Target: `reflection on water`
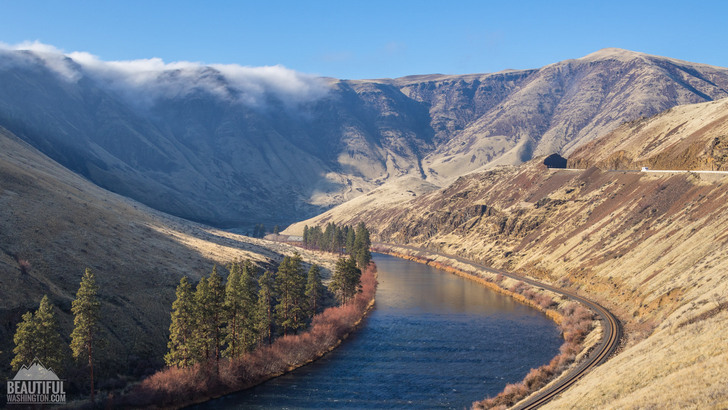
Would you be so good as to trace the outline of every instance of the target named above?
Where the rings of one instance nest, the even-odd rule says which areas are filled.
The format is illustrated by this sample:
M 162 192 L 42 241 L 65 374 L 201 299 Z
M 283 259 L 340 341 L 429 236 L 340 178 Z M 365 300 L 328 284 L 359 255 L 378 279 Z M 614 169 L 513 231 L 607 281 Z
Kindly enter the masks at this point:
M 500 392 L 507 383 L 521 380 L 530 369 L 546 363 L 557 354 L 561 342 L 558 329 L 546 316 L 463 278 L 420 264 L 384 255 L 374 255 L 379 271 L 379 284 L 375 308 L 361 328 L 338 348 L 320 360 L 255 388 L 215 400 L 201 407 L 228 408 L 373 408 L 411 407 L 426 408 L 438 407 L 459 408 L 469 407 L 472 402 Z

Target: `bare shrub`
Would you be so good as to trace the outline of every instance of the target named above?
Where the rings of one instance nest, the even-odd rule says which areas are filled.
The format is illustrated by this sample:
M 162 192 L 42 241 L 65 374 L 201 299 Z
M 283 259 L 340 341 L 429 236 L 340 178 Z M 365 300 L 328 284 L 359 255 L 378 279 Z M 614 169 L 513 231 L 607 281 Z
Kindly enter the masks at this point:
M 29 261 L 25 259 L 21 258 L 17 259 L 18 266 L 22 275 L 27 275 L 29 270 L 30 270 L 31 265 Z

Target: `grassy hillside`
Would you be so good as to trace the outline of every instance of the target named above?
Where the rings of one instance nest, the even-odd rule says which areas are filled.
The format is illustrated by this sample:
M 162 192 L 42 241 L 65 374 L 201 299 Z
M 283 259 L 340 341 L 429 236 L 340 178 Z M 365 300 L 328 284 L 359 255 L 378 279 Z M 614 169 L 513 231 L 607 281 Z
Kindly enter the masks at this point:
M 643 407 L 673 405 L 725 406 L 728 390 L 713 374 L 728 374 L 728 362 L 724 342 L 728 337 L 728 192 L 728 178 L 705 182 L 694 174 L 652 175 L 636 172 L 606 172 L 593 168 L 586 171 L 561 170 L 550 171 L 536 161 L 519 168 L 504 168 L 462 177 L 448 188 L 401 202 L 339 213 L 335 209 L 321 217 L 349 224 L 365 219 L 377 240 L 411 244 L 455 254 L 575 289 L 611 308 L 626 325 L 626 341 L 621 353 L 581 381 L 578 386 L 552 405 L 556 408 L 566 406 L 605 406 L 616 402 Z M 701 375 L 701 369 L 710 369 L 710 374 Z
M 569 158 L 569 168 L 583 168 L 595 166 L 605 169 L 638 169 L 644 166 L 654 169 L 683 170 L 728 170 L 728 97 L 717 101 L 676 107 L 656 116 L 625 124 L 607 135 L 577 149 Z
M 85 267 L 95 271 L 100 288 L 102 324 L 106 341 L 99 367 L 103 377 L 115 374 L 140 374 L 159 366 L 166 347 L 170 308 L 176 286 L 183 274 L 195 279 L 210 272 L 214 263 L 224 264 L 238 258 L 249 258 L 261 266 L 271 266 L 292 250 L 287 247 L 220 231 L 167 216 L 99 188 L 55 163 L 5 130 L 0 128 L 0 351 L 0 374 L 9 375 L 12 346 L 12 338 L 21 315 L 31 309 L 36 310 L 43 295 L 47 294 L 58 310 L 65 338 L 68 342 L 72 321 L 70 308 Z M 304 253 L 304 259 L 311 261 L 319 257 Z M 317 260 L 326 266 L 329 261 Z

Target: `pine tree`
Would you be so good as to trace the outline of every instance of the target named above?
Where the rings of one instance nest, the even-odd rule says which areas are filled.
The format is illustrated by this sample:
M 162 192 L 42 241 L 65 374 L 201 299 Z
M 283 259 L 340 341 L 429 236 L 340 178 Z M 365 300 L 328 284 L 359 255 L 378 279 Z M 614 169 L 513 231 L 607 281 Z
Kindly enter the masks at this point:
M 274 301 L 275 297 L 274 290 L 274 280 L 271 272 L 267 271 L 259 278 L 259 289 L 256 307 L 256 329 L 260 339 L 260 343 L 268 342 L 269 346 L 272 342 L 274 318 Z
M 226 314 L 225 342 L 228 348 L 223 352 L 223 356 L 235 358 L 240 355 L 241 349 L 239 339 L 242 317 L 243 306 L 242 305 L 240 264 L 234 261 L 229 267 L 229 272 L 225 292 L 225 303 L 224 303 Z
M 337 297 L 342 304 L 346 304 L 359 291 L 361 280 L 361 270 L 356 266 L 356 262 L 353 256 L 348 257 L 350 258 L 341 258 L 336 262 L 335 270 L 329 285 L 330 289 Z
M 91 270 L 87 268 L 85 272 L 71 309 L 74 316 L 74 328 L 71 335 L 71 348 L 74 358 L 78 359 L 83 358 L 87 359 L 89 368 L 91 392 L 91 401 L 94 402 L 94 376 L 93 369 L 94 348 L 99 341 L 98 333 L 99 331 L 99 319 L 100 303 L 97 296 L 98 290 L 94 275 Z
M 346 229 L 346 249 L 347 253 L 351 255 L 355 252 L 355 231 L 354 229 L 347 226 Z
M 225 335 L 225 342 L 227 348 L 223 353 L 224 357 L 236 358 L 250 349 L 254 342 L 255 333 L 254 324 L 254 315 L 256 299 L 255 282 L 252 272 L 254 268 L 251 262 L 247 260 L 244 264 L 234 262 L 230 267 L 225 294 L 225 304 L 227 325 Z
M 196 308 L 196 317 L 197 329 L 194 343 L 196 355 L 199 361 L 208 361 L 213 360 L 217 363 L 221 355 L 221 351 L 223 336 L 224 314 L 224 288 L 221 277 L 217 272 L 217 268 L 213 266 L 213 271 L 208 279 L 203 277 L 197 285 L 194 296 Z
M 57 373 L 60 373 L 63 360 L 63 344 L 54 312 L 54 307 L 50 302 L 48 297 L 44 295 L 36 312 L 34 317 L 36 328 L 37 345 L 36 356 L 45 367 L 52 369 Z
M 183 277 L 180 282 L 176 290 L 176 300 L 172 303 L 172 308 L 169 340 L 168 345 L 169 351 L 165 356 L 165 362 L 168 366 L 185 367 L 189 366 L 195 363 L 195 358 L 193 352 L 193 343 L 196 326 L 195 309 L 196 309 L 193 291 L 191 286 L 187 277 Z
M 210 319 L 211 323 L 213 347 L 212 352 L 216 361 L 219 361 L 222 353 L 224 327 L 225 323 L 225 309 L 224 305 L 225 299 L 225 288 L 222 277 L 218 274 L 216 265 L 208 280 L 210 292 L 210 304 L 209 308 L 211 313 Z
M 364 223 L 360 222 L 357 226 L 355 234 L 356 238 L 355 239 L 354 252 L 349 254 L 355 257 L 358 267 L 363 270 L 366 268 L 371 260 L 371 254 L 369 250 L 371 246 L 370 235 Z
M 209 316 L 209 297 L 210 292 L 207 278 L 203 276 L 197 284 L 195 290 L 193 298 L 194 302 L 194 322 L 196 326 L 193 336 L 191 346 L 194 359 L 197 362 L 203 362 L 209 360 L 211 356 L 210 347 L 212 344 L 212 332 L 208 318 Z
M 243 297 L 244 312 L 245 316 L 242 322 L 241 346 L 246 351 L 251 351 L 256 342 L 257 335 L 255 326 L 256 324 L 255 309 L 257 301 L 257 286 L 256 277 L 258 268 L 249 260 L 246 260 L 242 268 L 241 275 L 241 289 Z
M 35 314 L 28 312 L 22 316 L 23 320 L 19 323 L 14 337 L 15 347 L 13 351 L 16 355 L 11 362 L 12 369 L 16 371 L 24 365 L 29 365 L 35 357 L 47 368 L 53 369 L 56 373 L 60 373 L 63 360 L 63 346 L 53 308 L 46 294 L 42 299 L 38 309 Z
M 356 264 L 361 270 L 365 270 L 369 264 L 372 258 L 371 253 L 368 247 L 364 247 L 359 249 L 356 255 Z
M 321 278 L 321 274 L 319 266 L 314 263 L 309 270 L 307 277 L 307 281 L 305 294 L 306 298 L 306 313 L 309 319 L 315 315 L 320 309 L 321 300 L 323 295 L 324 289 Z
M 36 343 L 38 339 L 37 334 L 37 328 L 33 314 L 27 311 L 22 317 L 22 321 L 18 323 L 16 332 L 14 338 L 15 348 L 12 350 L 15 355 L 11 362 L 13 371 L 17 371 L 24 365 L 29 366 L 36 355 L 37 348 Z
M 303 270 L 301 256 L 297 253 L 290 257 L 286 256 L 280 265 L 275 280 L 276 288 L 276 292 L 279 298 L 279 302 L 276 306 L 276 322 L 280 329 L 287 335 L 290 331 L 295 332 L 299 329 L 305 326 L 305 314 L 304 310 L 306 279 Z

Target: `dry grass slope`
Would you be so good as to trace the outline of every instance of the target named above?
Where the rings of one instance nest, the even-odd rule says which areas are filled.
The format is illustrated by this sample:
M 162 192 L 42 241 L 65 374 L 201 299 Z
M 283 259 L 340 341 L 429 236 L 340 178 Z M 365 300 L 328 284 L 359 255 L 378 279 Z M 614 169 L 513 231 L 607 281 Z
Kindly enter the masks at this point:
M 263 266 L 269 266 L 294 250 L 290 247 L 236 235 L 170 217 L 99 188 L 55 163 L 5 130 L 0 129 L 0 339 L 2 354 L 0 362 L 9 364 L 15 326 L 24 312 L 36 308 L 42 296 L 47 294 L 60 311 L 59 317 L 64 333 L 70 334 L 71 322 L 70 307 L 85 267 L 93 268 L 100 286 L 104 335 L 108 342 L 101 355 L 102 378 L 118 372 L 122 375 L 147 373 L 160 365 L 165 350 L 170 309 L 176 285 L 184 274 L 194 279 L 209 273 L 214 263 L 223 264 L 239 258 L 248 258 Z M 328 258 L 299 250 L 307 261 L 316 261 L 325 267 L 334 265 Z
M 728 299 L 728 177 L 708 182 L 693 174 L 653 175 L 636 172 L 607 172 L 594 168 L 584 171 L 549 171 L 536 161 L 519 168 L 503 168 L 462 177 L 448 188 L 397 204 L 337 213 L 336 208 L 326 215 L 332 221 L 351 224 L 365 219 L 376 240 L 415 245 L 465 257 L 578 290 L 616 313 L 625 324 L 626 340 L 621 352 L 552 404 L 552 408 L 601 406 L 636 401 L 642 407 L 661 407 L 668 403 L 694 407 L 700 396 L 706 406 L 720 408 L 728 397 L 728 386 L 717 384 L 717 377 L 728 374 L 728 363 L 725 359 L 725 342 L 728 338 L 728 319 L 724 310 L 713 310 Z M 710 374 L 699 372 L 710 368 Z
M 728 170 L 728 97 L 717 101 L 675 107 L 657 116 L 628 123 L 603 137 L 579 148 L 569 158 L 569 168 L 585 168 L 596 166 L 605 169 L 638 169 L 644 165 L 653 169 L 686 170 Z

